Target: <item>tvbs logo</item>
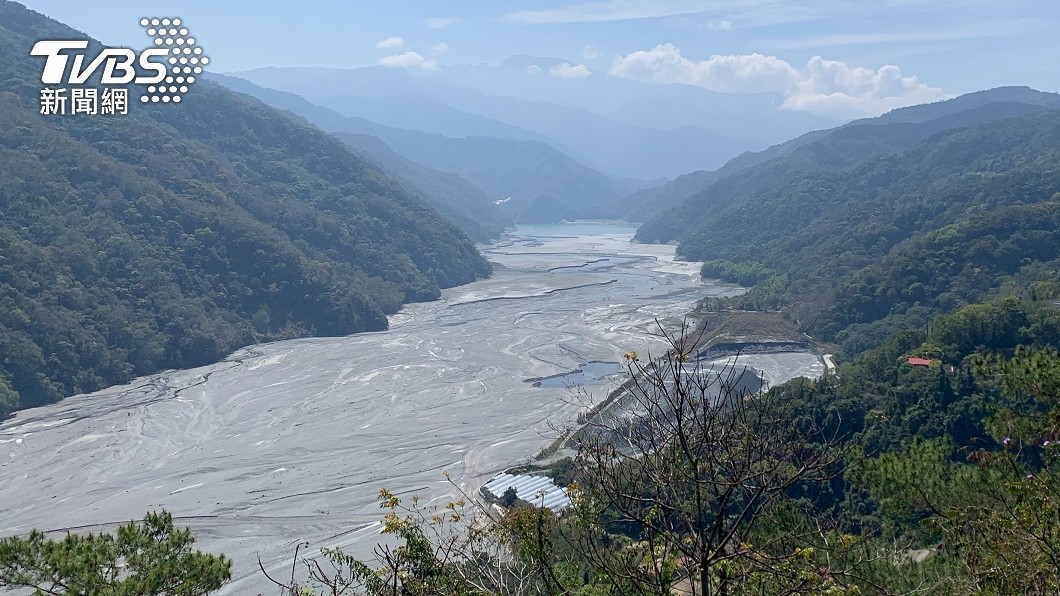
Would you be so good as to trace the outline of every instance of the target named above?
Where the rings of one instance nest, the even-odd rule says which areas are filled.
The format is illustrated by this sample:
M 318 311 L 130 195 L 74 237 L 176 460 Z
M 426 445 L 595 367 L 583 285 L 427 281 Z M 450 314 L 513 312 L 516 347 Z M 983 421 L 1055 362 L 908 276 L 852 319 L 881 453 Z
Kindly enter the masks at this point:
M 179 103 L 210 61 L 179 18 L 142 18 L 140 23 L 155 46 L 139 52 L 126 48 L 106 48 L 89 60 L 85 53 L 90 43 L 86 40 L 41 40 L 34 45 L 29 54 L 45 58 L 41 81 L 47 87 L 41 89 L 41 114 L 124 114 L 128 112 L 129 85 L 146 86 L 139 96 L 141 103 Z M 97 73 L 103 89 L 84 87 L 85 83 Z M 67 90 L 66 85 L 78 86 Z
M 61 85 L 65 80 L 70 84 L 82 84 L 104 64 L 104 68 L 100 82 L 105 85 L 122 85 L 134 82 L 138 84 L 153 84 L 163 81 L 167 72 L 165 65 L 150 61 L 168 56 L 169 49 L 149 49 L 142 52 L 138 60 L 135 52 L 129 49 L 109 48 L 102 51 L 87 67 L 83 67 L 85 57 L 82 53 L 74 55 L 73 67 L 67 76 L 68 55 L 61 53 L 65 50 L 83 50 L 88 48 L 88 41 L 58 40 L 45 40 L 36 43 L 30 54 L 36 56 L 43 56 L 47 58 L 41 78 L 42 83 L 49 85 Z M 138 76 L 134 65 L 138 62 L 141 69 L 155 72 L 149 76 Z

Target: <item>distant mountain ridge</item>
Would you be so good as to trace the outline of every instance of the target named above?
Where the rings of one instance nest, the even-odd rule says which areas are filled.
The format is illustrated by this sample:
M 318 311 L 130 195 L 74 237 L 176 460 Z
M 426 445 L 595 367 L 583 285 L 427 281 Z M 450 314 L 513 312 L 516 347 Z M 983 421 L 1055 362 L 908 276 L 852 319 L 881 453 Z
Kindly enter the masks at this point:
M 199 82 L 179 105 L 141 105 L 133 88 L 128 116 L 43 116 L 39 114 L 40 60 L 27 54 L 36 39 L 85 39 L 81 33 L 7 0 L 0 6 L 0 108 L 0 413 L 94 390 L 162 369 L 206 365 L 250 343 L 306 335 L 339 335 L 387 328 L 387 316 L 406 302 L 436 299 L 441 289 L 489 275 L 491 268 L 466 236 L 425 203 L 346 148 L 342 142 L 290 116 L 207 81 Z
M 719 179 L 760 164 L 792 155 L 801 147 L 829 138 L 830 147 L 820 146 L 818 156 L 819 162 L 809 161 L 807 165 L 851 163 L 878 152 L 894 151 L 949 128 L 983 122 L 1048 108 L 1060 107 L 1060 94 L 1037 91 L 1026 87 L 1004 87 L 997 89 L 968 93 L 952 100 L 894 109 L 878 117 L 851 121 L 841 126 L 812 132 L 757 152 L 747 152 L 731 159 L 718 169 L 693 172 L 678 177 L 662 185 L 640 190 L 618 200 L 610 215 L 636 222 L 651 221 L 654 216 L 660 215 L 639 238 L 649 242 L 667 242 L 676 240 L 676 235 L 688 225 L 685 215 L 672 211 Z M 881 126 L 906 124 L 887 128 Z M 875 125 L 882 128 L 864 128 Z
M 606 205 L 628 192 L 627 185 L 587 167 L 545 143 L 488 137 L 455 138 L 420 131 L 397 129 L 356 117 L 345 116 L 333 110 L 314 104 L 294 93 L 265 88 L 236 77 L 220 75 L 214 79 L 234 90 L 249 94 L 275 107 L 293 112 L 325 130 L 337 134 L 371 135 L 382 139 L 389 147 L 403 156 L 425 166 L 458 175 L 471 181 L 485 192 L 491 201 L 498 202 L 506 215 L 517 222 L 544 221 L 548 222 L 595 215 L 601 205 Z
M 367 67 L 354 69 L 310 69 L 304 73 L 297 69 L 268 68 L 231 73 L 261 86 L 294 92 L 314 103 L 331 108 L 348 116 L 358 116 L 393 127 L 441 134 L 451 137 L 488 136 L 505 139 L 542 141 L 595 169 L 610 175 L 650 180 L 675 176 L 691 170 L 719 167 L 731 157 L 743 151 L 763 146 L 762 142 L 739 140 L 698 126 L 683 124 L 664 129 L 633 125 L 599 115 L 590 109 L 496 93 L 487 94 L 454 82 L 445 73 L 414 75 L 400 68 Z
M 716 171 L 695 172 L 662 186 L 642 190 L 616 203 L 628 210 L 636 209 L 636 205 L 645 205 L 649 215 L 653 215 L 638 232 L 638 239 L 649 242 L 665 242 L 678 240 L 695 225 L 702 215 L 724 206 L 733 194 L 721 181 L 757 167 L 763 172 L 776 162 L 789 171 L 848 167 L 874 155 L 907 149 L 930 136 L 944 131 L 1060 107 L 1060 94 L 1038 92 L 1025 87 L 1005 87 L 970 94 L 939 102 L 897 109 L 879 117 L 857 120 L 832 129 L 812 132 L 760 152 L 741 154 Z M 620 218 L 636 211 L 627 211 L 614 214 Z M 733 180 L 746 185 L 747 177 Z
M 426 167 L 399 154 L 378 137 L 349 133 L 337 133 L 338 137 L 356 153 L 395 177 L 405 186 L 416 193 L 476 241 L 485 242 L 498 238 L 513 224 L 512 220 L 478 187 L 466 179 L 457 175 Z
M 413 161 L 397 153 L 384 141 L 376 136 L 351 131 L 371 131 L 389 135 L 396 131 L 363 119 L 346 117 L 330 109 L 315 105 L 292 93 L 262 88 L 237 77 L 210 74 L 207 78 L 235 91 L 249 95 L 280 109 L 285 110 L 328 132 L 345 133 L 342 139 L 355 152 L 389 173 L 421 197 L 476 241 L 487 242 L 498 237 L 513 222 L 480 188 L 470 181 L 455 174 L 433 169 Z
M 766 146 L 787 140 L 812 130 L 835 127 L 841 120 L 782 108 L 784 96 L 774 93 L 724 93 L 689 84 L 655 84 L 611 76 L 602 72 L 594 72 L 585 79 L 571 81 L 551 76 L 550 67 L 570 60 L 543 57 L 513 56 L 500 65 L 458 65 L 442 68 L 438 76 L 487 95 L 500 95 L 590 110 L 610 120 L 636 126 L 662 130 L 674 130 L 686 125 L 708 130 L 727 138 L 748 140 L 760 146 Z M 537 66 L 541 71 L 530 75 L 527 66 Z

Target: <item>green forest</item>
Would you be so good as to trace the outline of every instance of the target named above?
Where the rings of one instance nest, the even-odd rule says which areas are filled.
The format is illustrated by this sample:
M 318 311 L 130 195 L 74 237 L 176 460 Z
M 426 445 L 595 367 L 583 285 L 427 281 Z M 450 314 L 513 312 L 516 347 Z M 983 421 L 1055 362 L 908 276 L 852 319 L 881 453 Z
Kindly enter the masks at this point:
M 278 109 L 289 112 L 338 137 L 357 155 L 382 169 L 408 190 L 421 198 L 456 225 L 475 241 L 486 242 L 498 238 L 513 223 L 487 195 L 483 190 L 467 179 L 455 174 L 427 167 L 397 152 L 378 136 L 372 136 L 371 132 L 399 132 L 366 120 L 346 117 L 335 111 L 312 103 L 293 93 L 260 87 L 240 78 L 210 73 L 208 79 L 240 93 L 244 93 Z M 366 128 L 370 133 L 361 133 Z
M 257 98 L 276 108 L 289 111 L 342 139 L 356 151 L 382 166 L 447 216 L 455 215 L 454 221 L 472 237 L 479 240 L 478 234 L 506 227 L 513 220 L 518 223 L 550 223 L 581 218 L 621 218 L 629 216 L 629 208 L 615 204 L 626 189 L 623 182 L 601 174 L 546 143 L 476 135 L 457 137 L 387 126 L 357 117 L 347 117 L 330 108 L 314 104 L 294 93 L 265 88 L 235 76 L 210 75 L 221 85 Z
M 490 275 L 490 267 L 464 233 L 383 173 L 351 153 L 342 142 L 290 116 L 209 83 L 199 83 L 182 110 L 151 106 L 122 117 L 45 118 L 38 115 L 39 62 L 22 51 L 36 39 L 81 35 L 12 3 L 0 4 L 0 55 L 25 57 L 0 63 L 0 413 L 47 403 L 168 368 L 192 367 L 217 361 L 239 347 L 263 341 L 309 335 L 339 335 L 386 328 L 386 316 L 407 302 L 436 299 L 440 290 Z
M 1044 300 L 1058 295 L 1057 259 L 1060 255 L 1060 112 L 1050 109 L 1060 98 L 1018 89 L 1002 89 L 976 94 L 974 102 L 960 98 L 939 104 L 927 113 L 914 106 L 865 122 L 858 122 L 763 152 L 774 155 L 751 165 L 721 177 L 671 211 L 661 214 L 638 229 L 638 238 L 651 241 L 680 240 L 679 255 L 706 262 L 703 274 L 752 287 L 748 294 L 733 300 L 711 300 L 707 307 L 780 311 L 813 337 L 832 344 L 839 355 L 850 359 L 881 343 L 897 331 L 925 326 L 933 317 L 966 305 L 1009 294 Z

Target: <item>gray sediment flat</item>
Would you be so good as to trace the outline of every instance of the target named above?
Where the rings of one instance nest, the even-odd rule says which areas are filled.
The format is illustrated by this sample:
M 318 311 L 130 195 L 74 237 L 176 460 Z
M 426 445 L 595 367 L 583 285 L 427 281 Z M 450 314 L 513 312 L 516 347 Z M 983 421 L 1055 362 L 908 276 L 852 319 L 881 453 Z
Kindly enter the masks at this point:
M 765 383 L 767 388 L 779 385 L 795 377 L 819 378 L 825 373 L 825 365 L 822 359 L 810 352 L 798 352 L 750 353 L 713 360 L 711 364 L 718 368 L 735 365 L 748 367 L 755 370 Z
M 457 492 L 443 477 L 444 471 L 469 494 L 494 473 L 530 458 L 554 438 L 552 428 L 573 421 L 581 407 L 566 389 L 535 387 L 523 380 L 563 374 L 590 362 L 620 362 L 624 351 L 659 352 L 663 343 L 652 334 L 655 319 L 678 321 L 702 296 L 738 294 L 737 288 L 701 281 L 697 264 L 673 261 L 673 246 L 631 244 L 632 227 L 572 224 L 568 226 L 527 226 L 482 251 L 498 268 L 493 278 L 445 291 L 439 301 L 409 305 L 392 317 L 389 331 L 344 337 L 285 341 L 243 349 L 220 363 L 192 370 L 166 372 L 92 394 L 72 397 L 58 404 L 21 412 L 0 426 L 0 535 L 22 534 L 30 529 L 104 531 L 151 510 L 166 509 L 197 534 L 200 547 L 234 558 L 234 579 L 224 593 L 254 593 L 270 589 L 257 567 L 258 556 L 270 571 L 288 570 L 296 542 L 308 541 L 312 552 L 323 546 L 341 546 L 357 556 L 367 556 L 379 538 L 379 488 L 441 504 Z M 584 387 L 603 398 L 614 381 Z

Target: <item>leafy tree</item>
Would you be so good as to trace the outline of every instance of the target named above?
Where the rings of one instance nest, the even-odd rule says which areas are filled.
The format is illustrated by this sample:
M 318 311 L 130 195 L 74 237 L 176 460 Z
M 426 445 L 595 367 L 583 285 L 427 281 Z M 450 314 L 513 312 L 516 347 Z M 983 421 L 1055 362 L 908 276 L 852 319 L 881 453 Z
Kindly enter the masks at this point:
M 737 283 L 746 286 L 752 286 L 773 276 L 777 273 L 757 263 L 736 263 L 726 260 L 712 260 L 704 262 L 701 268 L 701 276 L 706 277 L 716 277 L 725 281 Z
M 812 501 L 838 475 L 847 450 L 841 444 L 835 420 L 820 420 L 798 413 L 771 394 L 756 394 L 741 387 L 741 370 L 707 371 L 689 359 L 697 338 L 667 334 L 669 350 L 656 360 L 628 359 L 633 385 L 622 406 L 627 415 L 603 415 L 579 434 L 577 463 L 581 470 L 575 491 L 576 547 L 593 568 L 611 578 L 622 594 L 664 594 L 681 581 L 689 594 L 723 594 L 764 581 L 767 576 L 788 590 L 807 591 L 811 585 L 787 573 L 797 566 L 800 555 L 791 545 L 812 542 L 823 530 L 808 522 L 795 500 L 796 496 Z M 845 589 L 837 574 L 830 573 L 828 583 L 837 589 Z M 626 543 L 608 538 L 615 531 L 630 536 Z
M 508 487 L 504 492 L 501 498 L 501 504 L 506 507 L 511 507 L 515 504 L 518 499 L 517 492 L 514 487 Z
M 854 474 L 854 482 L 869 485 L 891 536 L 904 534 L 926 542 L 939 544 L 939 556 L 954 565 L 934 584 L 950 593 L 1025 594 L 1054 594 L 1060 587 L 1060 445 L 1056 442 L 1060 429 L 1060 354 L 1055 349 L 1019 347 L 1009 357 L 994 355 L 977 357 L 978 382 L 997 393 L 998 406 L 985 424 L 999 449 L 983 447 L 960 450 L 946 440 L 914 441 L 901 450 L 880 455 Z M 996 327 L 978 325 L 986 337 L 996 337 Z
M 0 375 L 0 421 L 10 412 L 14 410 L 18 407 L 18 396 L 3 377 Z
M 372 561 L 359 560 L 336 548 L 322 548 L 319 556 L 299 559 L 305 570 L 305 579 L 298 581 L 294 567 L 290 580 L 280 580 L 266 574 L 269 580 L 292 596 L 314 595 L 329 596 L 434 596 L 542 595 L 553 593 L 544 575 L 552 573 L 550 548 L 542 548 L 542 537 L 555 522 L 550 511 L 533 508 L 513 510 L 509 518 L 498 520 L 490 517 L 486 509 L 470 505 L 465 499 L 451 502 L 442 507 L 423 507 L 415 496 L 409 505 L 385 489 L 380 492 L 380 506 L 386 511 L 383 518 L 384 543 L 377 545 Z
M 231 562 L 226 558 L 192 550 L 195 541 L 189 529 L 175 530 L 171 513 L 148 513 L 141 523 L 131 522 L 118 528 L 117 534 L 69 534 L 61 540 L 49 540 L 42 532 L 35 530 L 26 537 L 11 537 L 0 540 L 0 586 L 12 588 L 32 588 L 38 594 L 119 596 L 147 596 L 151 595 L 196 596 L 219 589 L 231 577 Z

